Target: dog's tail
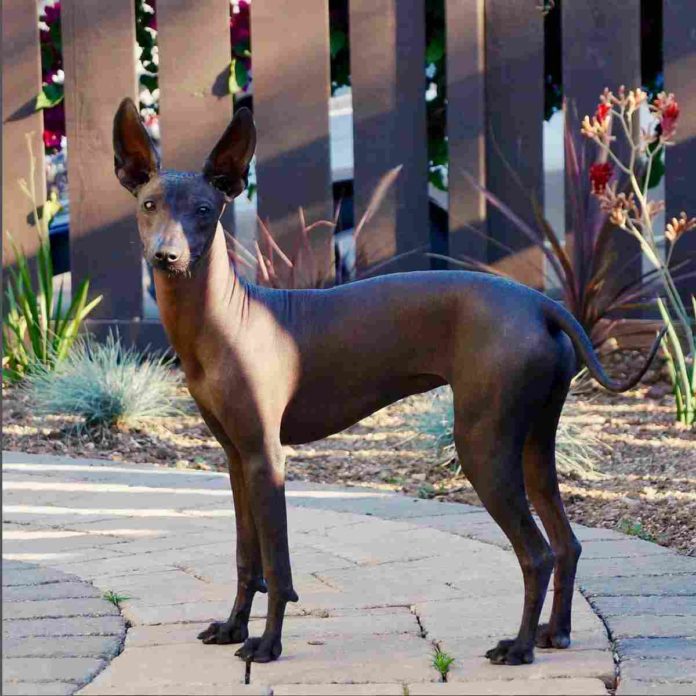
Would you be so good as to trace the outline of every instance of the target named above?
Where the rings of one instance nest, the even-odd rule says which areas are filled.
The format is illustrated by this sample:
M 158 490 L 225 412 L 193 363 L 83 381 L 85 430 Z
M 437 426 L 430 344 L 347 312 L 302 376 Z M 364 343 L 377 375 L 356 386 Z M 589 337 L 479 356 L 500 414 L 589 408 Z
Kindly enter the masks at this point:
M 598 358 L 590 339 L 582 326 L 571 313 L 562 306 L 546 297 L 543 306 L 544 314 L 549 321 L 567 334 L 571 340 L 579 356 L 584 362 L 594 379 L 611 392 L 623 392 L 632 388 L 638 383 L 647 371 L 659 348 L 662 339 L 667 329 L 663 328 L 656 338 L 651 347 L 649 354 L 642 367 L 633 375 L 623 381 L 616 380 L 608 376 Z

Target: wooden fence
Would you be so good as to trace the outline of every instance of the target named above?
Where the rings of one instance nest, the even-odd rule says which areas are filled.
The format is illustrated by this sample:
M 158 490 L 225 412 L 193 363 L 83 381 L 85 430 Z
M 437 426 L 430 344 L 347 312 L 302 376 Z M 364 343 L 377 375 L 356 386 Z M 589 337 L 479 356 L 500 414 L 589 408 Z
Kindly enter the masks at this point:
M 529 219 L 532 215 L 493 148 L 500 148 L 539 200 L 543 201 L 544 28 L 537 0 L 446 0 L 449 173 L 449 250 L 502 264 L 532 285 L 541 285 L 542 259 L 522 235 L 486 203 L 465 178 L 465 170 Z M 91 323 L 96 329 L 118 324 L 121 333 L 140 343 L 162 341 L 160 324 L 144 320 L 141 253 L 134 220 L 134 204 L 113 175 L 111 139 L 112 115 L 123 96 L 136 97 L 134 0 L 61 0 L 70 191 L 70 248 L 73 283 L 89 275 L 94 292 L 105 296 Z M 425 0 L 349 0 L 351 55 L 354 132 L 354 195 L 356 218 L 360 215 L 378 178 L 389 168 L 404 163 L 403 171 L 359 248 L 360 263 L 367 266 L 429 243 L 426 132 L 423 88 Z M 253 0 L 251 9 L 255 116 L 258 129 L 257 167 L 259 215 L 271 220 L 274 235 L 286 246 L 295 227 L 297 206 L 303 205 L 309 220 L 331 216 L 333 207 L 329 137 L 328 101 L 330 92 L 328 0 Z M 217 95 L 214 86 L 229 64 L 228 0 L 158 0 L 160 124 L 164 166 L 196 170 L 231 116 L 231 98 Z M 592 112 L 603 86 L 640 85 L 640 0 L 575 0 L 562 2 L 564 96 L 576 101 L 579 113 Z M 41 154 L 42 116 L 30 108 L 41 86 L 36 0 L 3 0 L 3 225 L 30 251 L 36 237 L 16 179 L 26 175 L 25 132 L 34 132 L 34 152 Z M 666 194 L 668 214 L 696 210 L 696 193 L 687 168 L 696 162 L 696 1 L 663 0 L 665 87 L 679 96 L 683 111 L 676 145 L 668 151 Z M 468 228 L 486 226 L 493 237 L 516 251 L 507 258 Z M 323 265 L 331 269 L 332 246 L 328 241 L 318 249 Z M 429 267 L 426 257 L 413 255 L 400 268 Z M 694 235 L 680 246 L 679 255 L 695 253 Z M 631 240 L 621 241 L 622 254 L 631 253 Z M 40 171 L 36 183 L 40 193 L 46 188 Z M 6 249 L 5 264 L 13 262 Z

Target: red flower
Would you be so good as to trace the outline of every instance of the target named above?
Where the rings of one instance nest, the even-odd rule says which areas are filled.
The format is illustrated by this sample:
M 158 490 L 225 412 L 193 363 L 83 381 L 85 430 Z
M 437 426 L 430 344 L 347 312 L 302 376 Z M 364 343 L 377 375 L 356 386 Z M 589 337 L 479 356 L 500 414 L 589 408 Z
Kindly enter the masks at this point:
M 43 130 L 43 138 L 44 144 L 47 149 L 56 149 L 60 148 L 61 144 L 61 133 L 49 130 Z
M 670 139 L 676 132 L 676 127 L 680 114 L 680 107 L 673 94 L 668 94 L 661 92 L 654 101 L 654 106 L 658 108 L 659 130 L 659 134 L 666 140 Z
M 595 114 L 595 117 L 600 124 L 603 124 L 609 114 L 611 110 L 611 105 L 606 103 L 600 103 L 597 107 Z
M 680 113 L 679 105 L 675 100 L 665 107 L 662 113 L 662 116 L 660 121 L 663 137 L 667 139 L 671 138 L 676 131 L 676 126 Z
M 590 166 L 589 171 L 589 175 L 593 193 L 600 196 L 604 191 L 613 173 L 613 165 L 609 162 L 603 163 L 596 163 Z

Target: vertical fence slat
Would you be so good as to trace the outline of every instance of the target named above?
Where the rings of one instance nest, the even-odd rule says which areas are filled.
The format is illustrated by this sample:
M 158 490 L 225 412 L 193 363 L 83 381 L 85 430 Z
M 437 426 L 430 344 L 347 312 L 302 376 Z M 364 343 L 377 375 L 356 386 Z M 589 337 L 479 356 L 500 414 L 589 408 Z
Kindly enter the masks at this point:
M 354 193 L 356 220 L 360 218 L 379 179 L 390 169 L 399 164 L 403 165 L 400 175 L 384 200 L 377 214 L 358 240 L 358 266 L 365 269 L 394 255 L 412 251 L 422 246 L 429 246 L 427 170 L 426 117 L 424 90 L 425 10 L 423 0 L 351 0 L 350 7 L 351 70 L 354 126 Z M 409 256 L 385 267 L 386 271 L 429 267 L 426 257 L 422 253 Z
M 70 198 L 70 248 L 73 289 L 83 278 L 89 277 L 93 294 L 104 294 L 92 318 L 130 319 L 142 316 L 142 272 L 141 249 L 134 216 L 135 208 L 133 199 L 118 183 L 113 170 L 112 126 L 114 114 L 122 97 L 135 97 L 135 28 L 133 0 L 112 0 L 107 3 L 96 0 L 62 0 L 62 22 L 65 81 L 66 128 L 69 148 L 68 175 Z
M 45 199 L 45 188 L 43 142 L 42 138 L 43 120 L 42 113 L 34 111 L 35 101 L 41 87 L 41 76 L 37 4 L 23 0 L 2 0 L 2 53 L 3 77 L 2 100 L 3 136 L 2 153 L 2 203 L 3 267 L 13 264 L 14 256 L 4 234 L 9 231 L 16 242 L 30 258 L 38 247 L 37 229 L 32 223 L 32 204 L 21 191 L 18 182 L 19 178 L 29 179 L 29 158 L 25 133 L 33 133 L 31 140 L 36 163 L 35 184 L 39 206 Z
M 472 232 L 468 227 L 473 227 L 481 231 L 485 220 L 485 200 L 464 176 L 465 171 L 483 186 L 485 179 L 485 149 L 484 126 L 485 99 L 484 70 L 484 0 L 474 0 L 464 3 L 459 0 L 446 0 L 447 63 L 447 126 L 449 150 L 449 253 L 455 256 L 461 254 L 474 257 L 482 261 L 486 261 L 486 240 Z
M 218 0 L 197 0 L 194 4 L 187 0 L 159 0 L 157 8 L 159 63 L 160 113 L 160 128 L 162 143 L 162 163 L 166 168 L 197 172 L 202 167 L 204 160 L 228 124 L 232 114 L 232 99 L 228 92 L 230 56 L 229 3 Z
M 640 50 L 641 35 L 640 18 L 640 2 L 633 0 L 629 2 L 608 2 L 604 0 L 584 0 L 584 2 L 563 2 L 561 6 L 562 40 L 563 60 L 562 65 L 564 94 L 571 108 L 576 107 L 580 120 L 586 114 L 593 115 L 600 94 L 606 86 L 615 91 L 621 84 L 632 89 L 641 85 Z M 622 265 L 632 256 L 636 256 L 635 261 L 627 266 L 618 276 L 610 278 L 610 282 L 621 286 L 639 277 L 641 270 L 638 243 L 627 234 L 618 229 L 612 238 L 612 248 L 616 256 L 616 265 Z M 566 196 L 566 210 L 568 215 L 570 200 L 568 190 Z M 592 156 L 594 151 L 590 148 L 587 153 Z
M 157 37 L 159 53 L 158 85 L 160 90 L 159 112 L 163 167 L 187 171 L 199 171 L 205 159 L 230 121 L 232 114 L 232 97 L 229 93 L 228 81 L 231 56 L 229 20 L 229 3 L 218 0 L 202 0 L 192 3 L 187 0 L 160 0 L 157 5 Z M 225 229 L 232 231 L 234 224 L 234 204 L 229 204 L 221 220 Z M 204 46 L 191 37 L 206 37 Z
M 696 6 L 692 0 L 664 0 L 664 60 L 665 86 L 668 91 L 674 92 L 680 104 L 681 112 L 676 138 L 676 145 L 669 148 L 666 154 L 666 212 L 670 219 L 684 210 L 691 217 L 696 216 L 696 198 L 694 186 L 693 169 L 696 159 Z M 682 237 L 674 248 L 673 258 L 675 265 L 689 258 L 696 259 L 696 231 L 691 231 Z M 690 295 L 696 295 L 696 277 L 683 282 L 681 289 L 685 300 L 690 303 Z M 696 264 L 692 261 L 691 270 L 696 270 Z
M 273 236 L 286 251 L 293 253 L 299 242 L 298 207 L 303 207 L 308 224 L 319 219 L 331 219 L 333 211 L 331 185 L 328 103 L 330 92 L 330 77 L 328 0 L 254 0 L 251 11 L 254 100 L 254 112 L 258 132 L 257 155 L 258 209 L 261 219 L 269 218 Z M 316 229 L 310 236 L 316 260 L 323 276 L 327 279 L 333 277 L 333 245 L 330 230 Z
M 488 189 L 527 222 L 533 222 L 533 214 L 528 196 L 533 193 L 543 206 L 543 16 L 534 3 L 527 0 L 486 0 L 486 179 Z M 543 286 L 543 262 L 541 252 L 529 243 L 528 239 L 497 210 L 488 204 L 488 233 L 492 239 L 512 249 L 513 253 L 506 252 L 493 243 L 488 244 L 488 261 L 519 280 L 535 287 Z M 525 186 L 525 191 L 520 190 L 508 168 L 512 168 Z

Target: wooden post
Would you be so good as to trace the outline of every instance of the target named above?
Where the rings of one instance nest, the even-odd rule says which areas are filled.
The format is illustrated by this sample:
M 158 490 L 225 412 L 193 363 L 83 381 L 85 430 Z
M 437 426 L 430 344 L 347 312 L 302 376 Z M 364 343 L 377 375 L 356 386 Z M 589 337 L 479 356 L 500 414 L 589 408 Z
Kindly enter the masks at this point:
M 139 319 L 142 314 L 142 253 L 136 225 L 134 199 L 118 184 L 113 167 L 112 127 L 114 114 L 123 97 L 136 97 L 134 4 L 132 0 L 62 0 L 63 55 L 65 68 L 65 103 L 68 146 L 68 177 L 70 189 L 70 249 L 73 288 L 85 277 L 89 277 L 92 294 L 103 294 L 103 300 L 91 315 L 95 319 Z
M 543 15 L 533 2 L 526 0 L 486 0 L 486 172 L 487 188 L 529 224 L 535 221 L 529 199 L 532 194 L 543 207 L 543 114 L 544 99 L 543 84 Z M 522 282 L 537 288 L 543 287 L 543 260 L 541 252 L 508 219 L 492 206 L 488 204 L 488 234 L 496 241 L 513 250 L 510 254 L 491 242 L 488 247 L 488 261 Z M 525 190 L 520 189 L 510 172 L 510 166 L 522 182 Z
M 269 219 L 272 234 L 288 254 L 294 255 L 299 243 L 299 207 L 303 208 L 308 224 L 321 219 L 331 220 L 333 213 L 330 164 L 328 103 L 330 88 L 328 0 L 254 0 L 251 10 L 253 65 L 254 112 L 258 134 L 257 152 L 258 214 L 264 220 Z M 310 237 L 320 275 L 325 282 L 334 277 L 332 231 L 321 228 L 312 232 Z
M 606 86 L 615 91 L 622 85 L 630 89 L 641 86 L 640 54 L 640 2 L 636 0 L 627 0 L 620 2 L 608 2 L 604 0 L 585 0 L 581 2 L 563 2 L 561 6 L 562 13 L 563 89 L 570 108 L 576 108 L 579 119 L 595 113 L 599 96 Z M 612 250 L 616 255 L 616 266 L 622 266 L 632 257 L 636 259 L 622 271 L 610 277 L 610 283 L 618 288 L 639 277 L 641 273 L 641 262 L 638 243 L 627 234 L 617 229 L 612 238 Z M 627 148 L 617 139 L 618 152 L 622 157 L 626 156 Z M 569 192 L 566 190 L 566 201 L 569 206 Z M 591 156 L 593 151 L 590 146 L 587 154 Z M 567 207 L 565 220 L 569 220 Z
M 34 182 L 37 196 L 37 205 L 42 205 L 46 197 L 44 164 L 43 127 L 43 114 L 34 110 L 37 96 L 41 89 L 41 72 L 37 4 L 23 0 L 2 0 L 2 57 L 3 73 L 2 106 L 3 131 L 2 146 L 2 203 L 3 267 L 11 266 L 14 261 L 14 255 L 6 237 L 8 231 L 29 258 L 35 255 L 38 245 L 37 228 L 33 220 L 32 204 L 19 187 L 18 179 L 23 178 L 28 181 L 30 162 L 26 134 L 31 132 L 31 144 L 36 163 L 35 178 Z
M 429 246 L 427 174 L 426 111 L 424 89 L 425 13 L 423 0 L 350 0 L 351 75 L 354 127 L 354 193 L 356 220 L 360 219 L 379 180 L 390 169 L 401 164 L 403 169 L 372 220 L 358 238 L 358 267 L 364 270 L 394 256 Z M 416 253 L 383 267 L 384 272 L 429 267 L 429 262 L 423 253 Z
M 185 171 L 198 171 L 228 124 L 232 116 L 232 100 L 228 85 L 231 55 L 229 20 L 229 4 L 218 0 L 202 0 L 192 3 L 187 0 L 159 0 L 157 7 L 157 37 L 159 53 L 158 85 L 160 90 L 159 116 L 163 167 Z M 231 232 L 234 225 L 234 204 L 227 206 L 222 221 L 224 227 Z M 204 48 L 198 41 L 190 40 L 194 37 L 206 37 Z
M 157 18 L 159 58 L 160 126 L 162 149 L 162 163 L 165 168 L 199 172 L 205 159 L 230 121 L 232 114 L 232 98 L 228 91 L 228 81 L 231 56 L 228 3 L 217 0 L 198 0 L 194 4 L 187 0 L 159 0 L 157 4 Z
M 446 0 L 447 61 L 447 127 L 449 150 L 449 253 L 454 256 L 461 254 L 486 261 L 486 238 L 472 232 L 470 227 L 483 232 L 485 217 L 485 199 L 465 177 L 466 172 L 482 185 L 485 185 L 485 144 L 484 129 L 485 107 L 484 62 L 484 0 L 465 2 L 458 0 Z
M 696 6 L 691 0 L 664 0 L 664 60 L 665 86 L 667 91 L 674 92 L 681 108 L 681 113 L 675 140 L 677 144 L 668 149 L 666 155 L 666 211 L 669 220 L 684 211 L 691 217 L 696 216 L 696 197 L 694 193 L 693 168 L 696 162 Z M 673 257 L 675 265 L 688 258 L 692 259 L 689 269 L 696 272 L 696 230 L 683 235 L 674 248 Z M 696 294 L 696 278 L 691 278 L 680 286 L 685 301 L 690 306 L 690 296 Z

